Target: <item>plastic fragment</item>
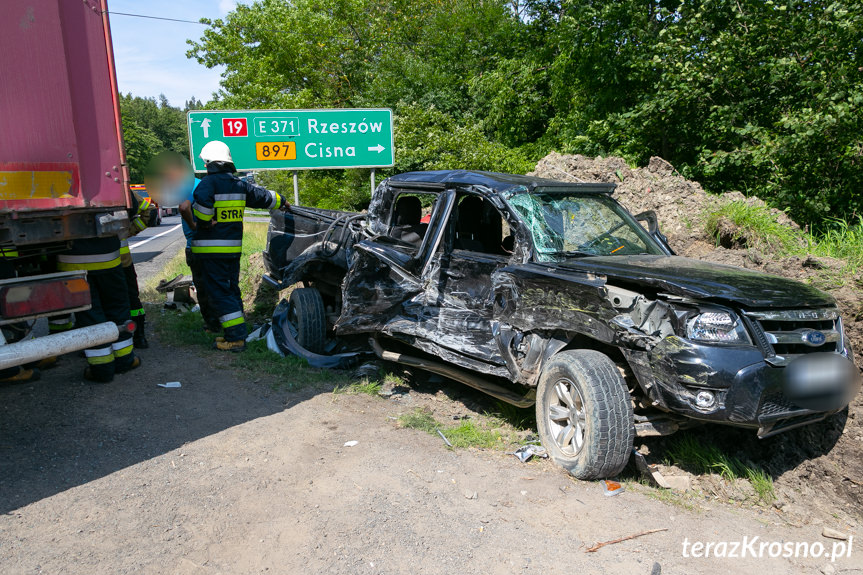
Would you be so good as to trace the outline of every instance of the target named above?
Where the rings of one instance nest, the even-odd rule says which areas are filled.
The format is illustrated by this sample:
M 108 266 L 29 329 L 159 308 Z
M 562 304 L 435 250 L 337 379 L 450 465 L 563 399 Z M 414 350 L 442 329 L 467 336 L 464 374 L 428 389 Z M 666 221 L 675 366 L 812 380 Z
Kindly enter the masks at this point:
M 344 447 L 352 447 L 358 445 L 359 442 L 355 440 L 351 440 L 344 443 Z
M 610 480 L 603 480 L 602 485 L 603 483 L 604 496 L 615 496 L 620 494 L 625 490 L 624 486 L 618 482 Z
M 172 388 L 180 388 L 182 384 L 178 381 L 171 381 L 171 382 L 156 384 L 160 387 L 171 389 Z
M 538 445 L 529 444 L 521 447 L 511 454 L 515 455 L 523 464 L 533 457 L 547 458 L 548 456 L 546 449 Z

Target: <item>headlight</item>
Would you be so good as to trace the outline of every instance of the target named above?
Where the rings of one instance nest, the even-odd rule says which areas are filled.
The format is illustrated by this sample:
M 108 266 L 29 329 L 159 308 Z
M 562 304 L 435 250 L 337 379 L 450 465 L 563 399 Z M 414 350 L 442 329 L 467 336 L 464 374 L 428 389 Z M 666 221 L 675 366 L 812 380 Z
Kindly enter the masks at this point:
M 743 325 L 734 315 L 723 311 L 715 311 L 713 312 L 706 312 L 696 316 L 687 322 L 687 338 L 696 341 L 722 343 L 751 343 Z

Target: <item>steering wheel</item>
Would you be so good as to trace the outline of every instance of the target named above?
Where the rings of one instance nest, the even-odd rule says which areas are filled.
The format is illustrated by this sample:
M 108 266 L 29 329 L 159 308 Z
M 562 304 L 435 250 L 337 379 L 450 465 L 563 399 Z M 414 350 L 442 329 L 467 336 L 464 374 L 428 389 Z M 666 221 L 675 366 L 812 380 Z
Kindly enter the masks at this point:
M 627 242 L 615 236 L 610 232 L 605 232 L 599 236 L 583 244 L 578 247 L 579 251 L 583 251 L 593 253 L 597 255 L 610 255 L 626 246 Z M 597 251 L 595 248 L 601 248 Z

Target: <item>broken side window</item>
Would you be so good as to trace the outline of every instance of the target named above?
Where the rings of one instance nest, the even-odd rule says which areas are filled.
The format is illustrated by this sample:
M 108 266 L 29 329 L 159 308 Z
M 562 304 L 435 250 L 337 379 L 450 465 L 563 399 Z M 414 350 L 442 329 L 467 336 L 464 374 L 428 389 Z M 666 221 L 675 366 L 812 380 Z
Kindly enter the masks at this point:
M 428 228 L 428 218 L 431 211 L 431 207 L 437 195 L 433 193 L 399 193 L 395 200 L 390 218 L 389 236 L 400 241 L 419 248 Z
M 502 214 L 487 200 L 478 195 L 465 194 L 460 198 L 456 215 L 452 224 L 455 228 L 453 248 L 468 251 L 498 255 L 507 255 L 513 252 L 513 239 L 510 235 L 509 226 Z

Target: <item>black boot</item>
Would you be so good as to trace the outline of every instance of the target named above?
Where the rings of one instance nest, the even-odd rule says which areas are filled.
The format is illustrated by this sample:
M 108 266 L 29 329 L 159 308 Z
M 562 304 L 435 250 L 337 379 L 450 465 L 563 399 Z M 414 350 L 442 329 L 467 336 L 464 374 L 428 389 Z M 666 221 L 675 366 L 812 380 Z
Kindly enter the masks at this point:
M 146 336 L 145 330 L 146 320 L 146 315 L 140 315 L 135 318 L 136 324 L 136 329 L 133 334 L 133 344 L 136 349 L 147 349 L 149 346 Z

